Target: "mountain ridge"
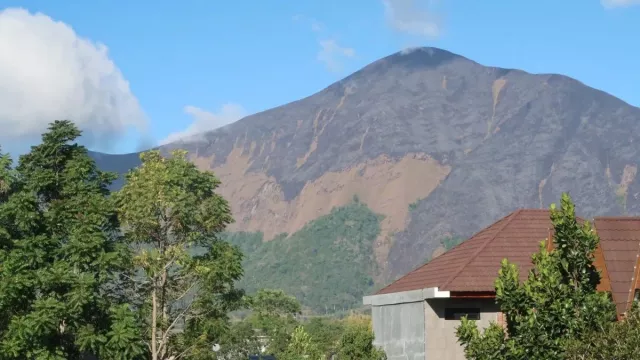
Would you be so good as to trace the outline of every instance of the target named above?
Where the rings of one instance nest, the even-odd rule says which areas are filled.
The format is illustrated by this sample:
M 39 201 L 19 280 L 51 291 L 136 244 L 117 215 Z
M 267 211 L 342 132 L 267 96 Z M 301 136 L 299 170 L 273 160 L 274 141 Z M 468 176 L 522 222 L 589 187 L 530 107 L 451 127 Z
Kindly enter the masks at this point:
M 434 48 L 420 48 L 405 53 L 397 52 L 372 63 L 312 95 L 244 118 L 223 128 L 202 134 L 192 141 L 182 141 L 160 147 L 163 152 L 184 147 L 199 167 L 214 171 L 223 182 L 221 193 L 230 200 L 236 221 L 231 230 L 262 231 L 267 241 L 284 232 L 292 234 L 311 221 L 349 203 L 356 197 L 383 217 L 380 234 L 373 246 L 380 273 L 374 276 L 379 284 L 403 274 L 443 250 L 442 239 L 449 237 L 466 237 L 518 207 L 546 207 L 564 191 L 570 191 L 585 214 L 640 213 L 640 184 L 636 176 L 639 151 L 633 147 L 640 139 L 637 125 L 640 121 L 640 110 L 610 95 L 564 75 L 552 74 L 531 74 L 522 70 L 488 67 L 448 51 Z M 122 172 L 126 166 L 135 165 L 134 154 L 122 155 L 117 160 L 103 154 L 96 157 L 101 168 Z

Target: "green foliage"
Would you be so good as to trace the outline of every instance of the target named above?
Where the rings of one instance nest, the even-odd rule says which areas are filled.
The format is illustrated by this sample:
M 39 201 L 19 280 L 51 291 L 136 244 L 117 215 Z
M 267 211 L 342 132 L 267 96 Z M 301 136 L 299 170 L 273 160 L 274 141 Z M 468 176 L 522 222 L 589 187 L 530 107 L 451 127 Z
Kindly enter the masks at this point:
M 367 321 L 347 321 L 345 329 L 339 341 L 338 352 L 338 358 L 344 360 L 386 360 L 386 354 L 381 350 L 373 345 L 374 336 L 369 318 Z
M 292 331 L 299 325 L 296 316 L 300 313 L 301 309 L 300 304 L 296 298 L 288 295 L 280 290 L 271 290 L 261 289 L 254 295 L 249 297 L 248 303 L 253 314 L 246 320 L 252 324 L 254 329 L 258 330 L 258 334 L 265 336 L 270 339 L 267 348 L 268 353 L 276 355 L 280 355 L 284 354 L 291 340 Z
M 255 295 L 248 297 L 247 302 L 254 314 L 260 317 L 278 317 L 282 316 L 291 317 L 300 314 L 301 310 L 300 304 L 296 298 L 287 294 L 280 290 L 260 289 Z
M 315 317 L 304 324 L 305 329 L 316 344 L 318 350 L 328 358 L 333 354 L 337 353 L 340 339 L 345 328 L 345 322 L 334 318 L 322 317 Z
M 263 287 L 282 289 L 286 292 L 295 296 L 306 306 L 318 313 L 324 313 L 347 309 L 361 304 L 362 297 L 371 291 L 374 283 L 371 275 L 377 271 L 372 245 L 380 231 L 381 216 L 375 214 L 363 203 L 355 202 L 344 207 L 333 209 L 330 214 L 321 217 L 309 223 L 302 229 L 289 237 L 281 236 L 267 242 L 262 242 L 262 233 L 230 233 L 225 236 L 226 240 L 239 247 L 246 256 L 243 263 L 246 275 L 238 284 L 251 292 Z
M 636 302 L 627 315 L 624 321 L 612 322 L 606 324 L 602 328 L 587 334 L 581 339 L 575 339 L 567 344 L 566 355 L 566 360 L 618 360 L 637 359 L 640 355 L 640 308 Z
M 142 165 L 128 173 L 123 187 L 115 196 L 126 239 L 135 250 L 134 262 L 140 275 L 136 281 L 135 296 L 144 319 L 143 328 L 147 336 L 146 340 L 153 360 L 162 360 L 186 353 L 187 357 L 205 359 L 210 357 L 210 348 L 227 328 L 227 314 L 239 306 L 242 293 L 234 288 L 234 283 L 242 276 L 241 255 L 238 249 L 219 239 L 218 235 L 232 220 L 228 203 L 214 191 L 221 184 L 213 174 L 201 171 L 186 159 L 186 152 L 178 150 L 173 152 L 170 159 L 162 157 L 158 151 L 152 151 L 141 154 Z M 184 333 L 177 332 L 182 327 Z
M 248 359 L 249 355 L 253 355 L 260 354 L 262 345 L 252 323 L 248 321 L 240 321 L 231 324 L 229 328 L 224 332 L 220 338 L 220 350 L 214 355 L 204 349 L 201 355 L 191 358 L 198 359 L 208 359 L 205 355 L 210 355 L 211 359 Z
M 297 298 L 279 290 L 259 290 L 251 297 L 234 286 L 243 275 L 241 250 L 255 255 L 253 283 L 263 267 L 268 275 L 284 275 L 282 283 L 293 289 L 304 284 L 300 298 L 317 297 L 316 304 L 331 301 L 335 292 L 344 296 L 328 304 L 340 306 L 360 298 L 373 284 L 370 275 L 375 271 L 371 244 L 378 234 L 380 219 L 356 199 L 352 205 L 339 209 L 311 224 L 290 238 L 285 233 L 266 245 L 262 241 L 262 234 L 225 234 L 237 247 L 222 240 L 220 235 L 232 220 L 228 203 L 215 192 L 220 183 L 213 174 L 200 171 L 188 161 L 184 151 L 175 151 L 170 158 L 163 158 L 157 150 L 141 154 L 142 165 L 126 175 L 126 184 L 112 197 L 108 189 L 115 176 L 98 170 L 84 147 L 70 143 L 81 134 L 69 121 L 57 121 L 43 137 L 43 143 L 21 158 L 14 170 L 9 156 L 0 154 L 0 359 L 78 360 L 90 355 L 113 360 L 172 359 L 209 360 L 246 357 L 258 353 L 266 343 L 268 352 L 286 360 L 320 360 L 335 352 L 341 353 L 344 359 L 380 359 L 378 350 L 373 348 L 370 325 L 358 328 L 335 320 L 319 320 L 303 325 L 297 320 L 302 308 Z M 325 276 L 337 290 L 318 296 L 322 289 L 307 290 L 316 283 L 322 284 Z M 250 309 L 250 314 L 242 321 L 231 323 L 228 314 L 242 308 Z M 212 344 L 220 344 L 223 348 L 218 354 L 211 351 Z M 353 274 L 346 282 L 342 276 L 346 273 Z
M 1 153 L 2 149 L 0 146 L 0 202 L 6 202 L 7 196 L 11 191 L 11 189 L 16 179 L 16 174 L 12 168 L 12 161 L 11 157 L 7 154 Z
M 445 249 L 447 251 L 452 250 L 451 249 L 465 241 L 465 238 L 458 236 L 447 236 L 441 240 L 441 243 Z
M 499 326 L 494 325 L 480 334 L 474 321 L 463 320 L 456 332 L 468 359 L 564 359 L 567 344 L 606 326 L 615 319 L 615 309 L 607 294 L 595 291 L 601 277 L 593 264 L 594 254 L 599 241 L 589 222 L 581 225 L 576 220 L 574 206 L 568 194 L 562 194 L 560 210 L 551 205 L 551 219 L 555 230 L 554 239 L 555 249 L 549 252 L 542 242 L 539 252 L 532 257 L 534 268 L 524 283 L 520 283 L 518 268 L 504 259 L 496 284 L 496 299 L 506 318 L 506 335 Z
M 16 169 L 11 169 L 11 160 L 5 155 L 0 158 L 0 359 L 79 359 L 83 353 L 92 353 L 104 358 L 121 360 L 141 358 L 145 350 L 137 332 L 135 315 L 122 300 L 123 293 L 119 276 L 126 274 L 129 256 L 126 246 L 121 241 L 115 207 L 107 188 L 115 176 L 98 170 L 84 147 L 70 143 L 80 136 L 80 132 L 70 121 L 55 121 L 42 137 L 42 144 L 32 147 L 28 154 L 21 156 Z
M 373 346 L 373 335 L 370 316 L 353 315 L 341 320 L 333 318 L 315 318 L 305 323 L 299 321 L 300 305 L 296 299 L 278 290 L 260 290 L 255 295 L 246 297 L 246 304 L 251 308 L 251 314 L 244 319 L 234 324 L 221 343 L 220 358 L 243 358 L 250 354 L 258 354 L 261 341 L 266 347 L 265 353 L 273 355 L 280 359 L 296 360 L 301 359 L 328 359 L 337 354 L 339 359 L 385 360 L 383 352 Z
M 300 325 L 296 318 L 300 311 L 300 305 L 296 298 L 288 295 L 280 290 L 262 289 L 252 296 L 245 296 L 243 303 L 251 312 L 247 317 L 240 321 L 233 323 L 228 330 L 221 334 L 220 339 L 221 348 L 218 354 L 219 358 L 245 358 L 249 355 L 259 354 L 262 345 L 266 346 L 266 352 L 280 357 L 288 351 L 294 331 Z
M 312 339 L 302 326 L 297 326 L 293 332 L 291 338 L 285 351 L 276 358 L 286 360 L 321 360 L 325 358 L 321 353 Z
M 466 319 L 466 317 L 462 317 L 460 326 L 457 330 L 457 335 L 460 342 L 464 345 L 466 358 L 476 360 L 509 360 L 518 358 L 515 354 L 517 350 L 514 343 L 506 340 L 506 335 L 504 329 L 499 325 L 495 323 L 491 323 L 483 332 L 480 332 L 474 321 Z

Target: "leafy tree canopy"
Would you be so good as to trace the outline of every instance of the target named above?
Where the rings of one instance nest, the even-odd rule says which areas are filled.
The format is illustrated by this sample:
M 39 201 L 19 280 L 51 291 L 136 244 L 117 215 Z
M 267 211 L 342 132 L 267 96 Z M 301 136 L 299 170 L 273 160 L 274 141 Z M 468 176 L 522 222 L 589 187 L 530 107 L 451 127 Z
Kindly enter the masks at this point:
M 233 219 L 227 201 L 215 192 L 220 182 L 212 173 L 200 170 L 187 159 L 185 151 L 175 150 L 170 158 L 163 157 L 159 151 L 151 151 L 141 154 L 142 165 L 127 174 L 125 184 L 115 196 L 126 239 L 135 251 L 134 263 L 138 272 L 136 284 L 136 303 L 140 306 L 145 336 L 153 360 L 206 359 L 211 356 L 211 348 L 228 328 L 227 314 L 240 306 L 243 293 L 235 288 L 234 284 L 243 274 L 241 263 L 242 255 L 238 249 L 223 241 L 218 236 Z
M 99 171 L 84 147 L 72 142 L 82 134 L 70 121 L 55 121 L 42 137 L 42 143 L 33 147 L 28 154 L 21 156 L 16 169 L 11 169 L 11 160 L 5 155 L 0 157 L 0 359 L 79 359 L 83 353 L 92 353 L 109 359 L 136 359 L 143 354 L 144 348 L 137 336 L 134 313 L 121 301 L 120 276 L 128 266 L 128 252 L 120 238 L 116 210 L 107 188 L 116 175 Z

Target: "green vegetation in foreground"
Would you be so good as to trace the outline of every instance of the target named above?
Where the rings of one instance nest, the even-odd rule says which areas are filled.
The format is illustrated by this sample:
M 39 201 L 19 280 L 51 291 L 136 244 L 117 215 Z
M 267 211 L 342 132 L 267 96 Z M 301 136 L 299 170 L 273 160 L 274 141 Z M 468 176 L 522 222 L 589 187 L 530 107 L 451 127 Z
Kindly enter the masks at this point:
M 125 184 L 119 192 L 111 193 L 108 189 L 114 174 L 100 172 L 84 147 L 72 142 L 82 134 L 71 121 L 54 121 L 42 138 L 42 142 L 20 158 L 15 168 L 9 155 L 0 153 L 0 360 L 77 360 L 92 358 L 120 360 L 178 360 L 247 359 L 249 354 L 258 354 L 262 339 L 269 339 L 266 351 L 281 360 L 326 360 L 328 354 L 338 353 L 341 360 L 382 360 L 386 356 L 374 346 L 370 317 L 352 318 L 350 322 L 316 322 L 307 330 L 300 317 L 301 307 L 298 300 L 280 290 L 260 289 L 250 296 L 234 286 L 242 275 L 242 256 L 237 247 L 219 239 L 231 218 L 229 204 L 214 191 L 220 182 L 213 174 L 199 170 L 186 159 L 186 152 L 176 149 L 168 159 L 155 150 L 141 154 L 142 164 L 125 177 Z M 234 312 L 246 314 L 240 321 L 230 319 Z M 218 354 L 211 350 L 214 344 L 220 344 Z
M 316 313 L 332 313 L 359 305 L 363 296 L 372 290 L 374 283 L 371 275 L 377 270 L 372 245 L 379 233 L 382 216 L 374 213 L 364 204 L 357 200 L 346 206 L 333 209 L 330 214 L 321 217 L 307 224 L 304 228 L 290 236 L 283 234 L 268 242 L 264 242 L 262 233 L 235 232 L 225 234 L 226 240 L 239 247 L 246 257 L 243 262 L 245 275 L 238 285 L 251 293 L 261 288 L 277 288 L 296 296 L 302 303 Z
M 494 359 L 499 360 L 532 359 L 558 360 L 575 359 L 638 359 L 637 352 L 640 333 L 622 322 L 615 324 L 616 311 L 608 293 L 596 291 L 602 276 L 594 264 L 594 254 L 600 240 L 588 221 L 582 224 L 577 221 L 573 202 L 567 193 L 563 193 L 559 207 L 551 206 L 551 220 L 554 227 L 554 249 L 548 250 L 542 241 L 538 252 L 532 256 L 533 268 L 524 282 L 520 281 L 519 268 L 504 258 L 495 284 L 496 300 L 506 320 L 506 327 L 495 323 L 483 330 L 479 329 L 476 322 L 463 318 L 456 332 L 460 343 L 464 347 L 466 358 L 470 360 Z M 601 341 L 608 334 L 607 340 L 611 340 L 613 335 L 622 340 L 621 344 L 632 344 L 637 347 L 616 346 L 612 347 Z M 630 319 L 638 325 L 636 314 Z

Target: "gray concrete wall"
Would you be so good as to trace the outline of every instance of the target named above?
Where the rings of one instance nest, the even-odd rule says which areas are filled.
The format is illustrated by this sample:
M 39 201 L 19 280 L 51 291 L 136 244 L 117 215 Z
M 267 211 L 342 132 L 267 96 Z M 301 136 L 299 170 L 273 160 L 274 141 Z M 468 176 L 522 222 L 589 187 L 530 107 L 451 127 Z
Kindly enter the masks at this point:
M 373 328 L 375 336 L 374 344 L 383 348 L 387 355 L 388 360 L 425 360 L 425 316 L 424 301 L 417 302 L 399 303 L 386 305 L 372 306 L 372 316 Z
M 497 322 L 499 311 L 494 299 L 431 299 L 425 302 L 424 311 L 424 318 L 426 323 L 425 330 L 425 349 L 426 355 L 425 360 L 465 360 L 464 351 L 458 342 L 454 329 L 460 325 L 460 320 L 445 320 L 445 309 L 450 307 L 465 308 L 480 308 L 480 319 L 477 323 L 479 328 L 486 328 L 492 322 Z

